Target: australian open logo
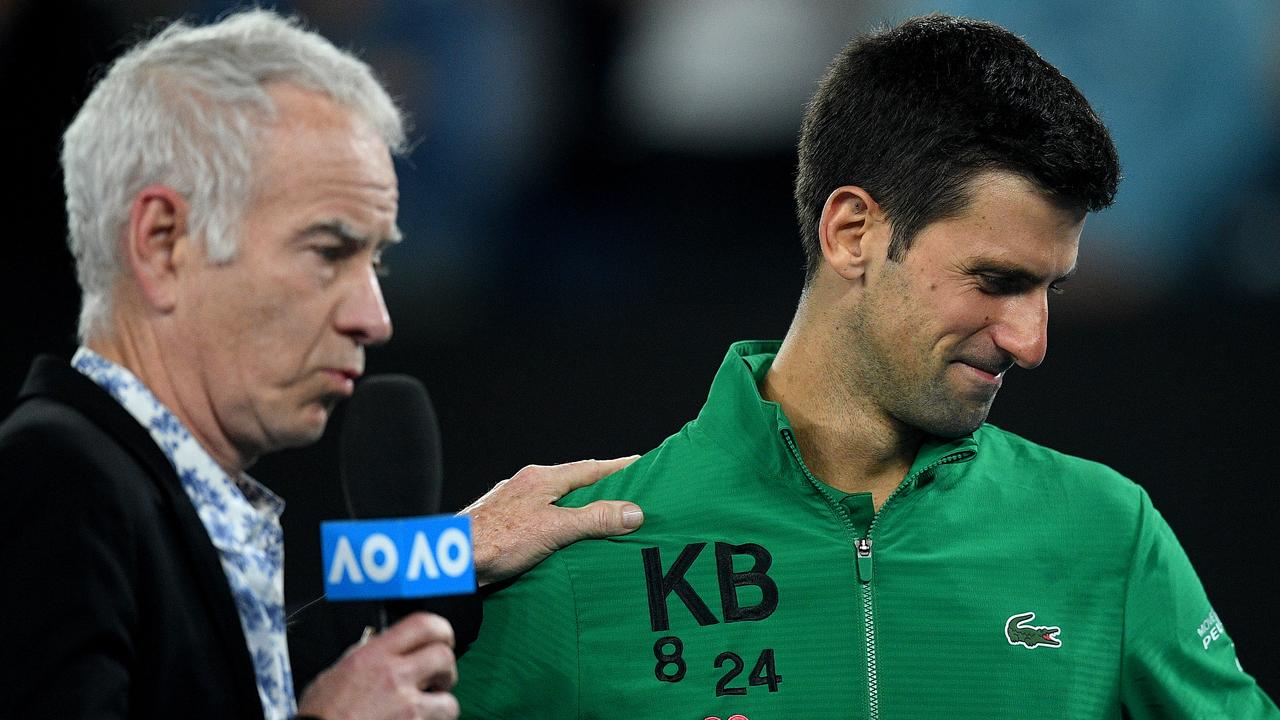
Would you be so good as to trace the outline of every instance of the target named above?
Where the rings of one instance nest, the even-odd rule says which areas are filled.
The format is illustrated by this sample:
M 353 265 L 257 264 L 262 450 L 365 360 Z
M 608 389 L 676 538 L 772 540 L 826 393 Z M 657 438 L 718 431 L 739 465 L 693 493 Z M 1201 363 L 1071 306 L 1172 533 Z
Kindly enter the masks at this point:
M 1062 629 L 1055 626 L 1038 626 L 1029 624 L 1035 617 L 1035 612 L 1026 612 L 1013 615 L 1007 619 L 1005 630 L 1006 637 L 1010 645 L 1022 645 L 1028 648 L 1045 647 L 1055 648 L 1062 646 L 1058 635 Z

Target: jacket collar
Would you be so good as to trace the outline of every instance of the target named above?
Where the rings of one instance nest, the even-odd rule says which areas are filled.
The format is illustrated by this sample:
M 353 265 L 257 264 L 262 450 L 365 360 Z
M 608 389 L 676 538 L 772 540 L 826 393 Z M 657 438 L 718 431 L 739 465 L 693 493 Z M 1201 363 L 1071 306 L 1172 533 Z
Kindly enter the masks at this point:
M 147 430 L 117 401 L 90 379 L 70 366 L 65 360 L 51 355 L 41 355 L 35 359 L 17 398 L 18 403 L 37 397 L 45 397 L 74 407 L 122 444 L 162 487 L 170 485 L 168 489 L 182 491 L 172 464 L 153 440 Z
M 775 476 L 786 476 L 809 484 L 797 460 L 799 449 L 792 453 L 785 436 L 792 428 L 781 406 L 762 397 L 758 388 L 771 367 L 781 341 L 739 341 L 730 346 L 712 384 L 707 401 L 694 423 L 695 427 L 750 465 Z M 978 443 L 974 433 L 953 439 L 928 437 L 922 445 L 907 476 L 908 485 L 903 492 L 932 480 L 935 468 L 945 461 L 971 459 L 977 450 Z

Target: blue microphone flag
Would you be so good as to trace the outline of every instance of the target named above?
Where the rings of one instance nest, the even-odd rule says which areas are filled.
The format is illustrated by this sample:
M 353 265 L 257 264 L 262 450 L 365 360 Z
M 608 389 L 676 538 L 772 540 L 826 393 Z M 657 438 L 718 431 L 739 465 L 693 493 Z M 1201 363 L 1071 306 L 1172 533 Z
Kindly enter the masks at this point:
M 321 523 L 321 537 L 326 599 L 331 600 L 390 600 L 473 593 L 476 587 L 470 518 L 466 516 L 438 515 L 374 520 L 329 521 Z

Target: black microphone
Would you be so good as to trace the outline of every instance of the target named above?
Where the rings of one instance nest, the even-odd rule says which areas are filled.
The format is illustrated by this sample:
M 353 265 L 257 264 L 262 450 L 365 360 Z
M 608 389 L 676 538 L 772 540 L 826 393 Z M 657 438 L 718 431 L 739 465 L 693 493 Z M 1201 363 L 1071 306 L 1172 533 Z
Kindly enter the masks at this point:
M 388 374 L 367 377 L 359 383 L 347 404 L 339 437 L 339 476 L 350 517 L 356 520 L 430 515 L 439 513 L 442 485 L 441 441 L 437 417 L 424 386 L 415 377 Z M 410 613 L 426 607 L 422 600 L 396 600 L 383 603 L 381 617 L 383 628 Z

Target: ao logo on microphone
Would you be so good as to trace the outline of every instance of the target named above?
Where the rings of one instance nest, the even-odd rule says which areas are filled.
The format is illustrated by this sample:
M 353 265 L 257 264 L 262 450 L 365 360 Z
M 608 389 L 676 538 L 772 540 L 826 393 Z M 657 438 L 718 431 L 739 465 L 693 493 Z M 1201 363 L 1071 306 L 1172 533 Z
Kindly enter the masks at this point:
M 413 598 L 443 595 L 472 593 L 476 589 L 470 520 L 467 516 L 443 515 L 379 520 L 323 522 L 321 526 L 326 598 L 330 600 L 371 600 Z

